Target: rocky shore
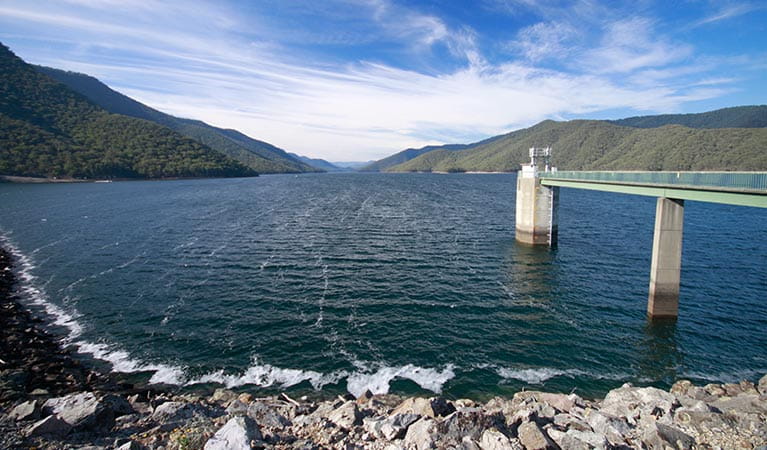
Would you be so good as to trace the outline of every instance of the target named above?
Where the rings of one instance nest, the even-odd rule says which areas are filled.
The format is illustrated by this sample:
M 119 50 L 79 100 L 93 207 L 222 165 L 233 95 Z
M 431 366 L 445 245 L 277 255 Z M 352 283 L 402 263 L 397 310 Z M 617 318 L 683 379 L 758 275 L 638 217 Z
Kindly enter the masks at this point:
M 0 448 L 103 449 L 245 449 L 249 448 L 306 449 L 332 448 L 337 449 L 585 449 L 596 448 L 701 449 L 714 448 L 767 449 L 767 376 L 755 383 L 694 385 L 688 381 L 677 381 L 669 391 L 648 387 L 621 386 L 598 400 L 581 398 L 577 395 L 527 391 L 481 403 L 466 399 L 424 398 L 366 394 L 319 401 L 286 396 L 257 397 L 250 393 L 218 389 L 210 395 L 183 394 L 177 391 L 122 384 L 79 363 L 13 297 L 12 257 L 0 248 L 0 351 Z

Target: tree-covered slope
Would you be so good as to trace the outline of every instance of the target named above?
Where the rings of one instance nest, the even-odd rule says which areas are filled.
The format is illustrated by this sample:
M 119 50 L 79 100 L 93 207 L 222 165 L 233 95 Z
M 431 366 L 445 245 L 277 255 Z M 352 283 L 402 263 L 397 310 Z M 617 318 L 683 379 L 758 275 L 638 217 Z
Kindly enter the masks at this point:
M 697 129 L 674 125 L 648 129 L 620 126 L 603 121 L 578 120 L 566 122 L 544 121 L 532 127 L 510 133 L 488 143 L 457 152 L 433 151 L 388 169 L 392 171 L 513 171 L 518 169 L 520 164 L 529 161 L 528 148 L 535 146 L 552 146 L 554 151 L 552 160 L 555 165 L 564 170 L 767 170 L 767 128 L 743 128 Z
M 767 105 L 757 105 L 753 106 L 744 106 L 725 108 L 709 112 L 689 114 L 673 114 L 632 117 L 618 120 L 610 121 L 612 124 L 640 128 L 654 128 L 669 125 L 680 125 L 692 128 L 762 128 L 767 127 Z
M 6 47 L 0 44 L 0 175 L 89 178 L 102 177 L 156 178 L 163 177 L 246 176 L 257 175 L 253 170 L 201 144 L 153 122 L 115 114 L 111 114 L 61 83 L 39 72 L 16 56 Z
M 251 138 L 234 130 L 223 129 L 212 126 L 202 121 L 180 118 L 158 111 L 113 90 L 97 79 L 88 75 L 41 66 L 34 66 L 38 71 L 59 81 L 86 97 L 94 103 L 110 112 L 147 120 L 170 128 L 248 166 L 261 173 L 293 173 L 317 171 L 317 169 L 293 157 L 283 150 L 268 143 Z
M 410 148 L 402 151 L 390 156 L 366 165 L 358 169 L 360 171 L 368 171 L 373 172 L 384 171 L 389 168 L 408 161 L 426 153 L 428 153 L 436 150 L 443 151 L 463 150 L 470 147 L 470 145 L 458 144 L 447 144 L 449 145 L 433 146 L 426 146 L 418 149 Z

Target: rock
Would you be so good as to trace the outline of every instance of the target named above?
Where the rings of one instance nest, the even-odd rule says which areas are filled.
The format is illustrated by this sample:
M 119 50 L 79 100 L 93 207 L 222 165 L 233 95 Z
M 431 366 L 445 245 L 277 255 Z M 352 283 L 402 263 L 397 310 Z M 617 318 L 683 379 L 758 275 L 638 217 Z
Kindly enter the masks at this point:
M 516 450 L 516 448 L 508 437 L 496 429 L 487 429 L 482 434 L 479 443 L 479 447 L 483 450 Z
M 256 421 L 261 426 L 280 428 L 291 425 L 291 421 L 283 415 L 279 413 L 272 407 L 259 401 L 255 401 L 248 406 L 247 415 Z
M 724 412 L 729 412 L 733 414 L 754 413 L 767 415 L 767 402 L 762 400 L 760 395 L 756 394 L 742 394 L 735 397 L 729 398 L 723 397 L 718 400 L 711 403 L 712 406 Z
M 124 398 L 124 397 L 112 394 L 109 394 L 104 396 L 101 400 L 103 404 L 114 412 L 115 417 L 132 414 L 135 412 L 129 401 Z
M 262 436 L 257 424 L 253 420 L 246 416 L 239 416 L 231 419 L 220 429 L 205 443 L 204 450 L 250 450 L 252 441 L 262 441 Z
M 405 435 L 409 426 L 418 420 L 420 416 L 413 414 L 396 414 L 387 418 L 371 419 L 365 419 L 364 424 L 364 429 L 373 436 L 377 437 L 381 437 L 387 440 L 393 440 L 403 438 Z
M 403 443 L 406 448 L 420 450 L 436 448 L 435 442 L 436 428 L 436 422 L 432 419 L 428 417 L 423 417 L 411 425 L 407 431 Z
M 526 450 L 543 450 L 556 449 L 555 445 L 544 431 L 534 422 L 525 422 L 519 426 L 517 431 L 519 440 Z
M 68 434 L 72 429 L 71 425 L 66 422 L 55 415 L 51 415 L 32 425 L 25 430 L 25 435 L 28 437 L 34 437 L 49 436 L 62 437 Z
M 83 430 L 99 428 L 102 429 L 111 429 L 114 424 L 114 412 L 103 403 L 97 399 L 93 393 L 89 392 L 82 392 L 62 397 L 50 399 L 43 404 L 43 411 L 50 414 L 54 414 L 77 430 Z
M 556 414 L 553 420 L 553 424 L 558 427 L 562 429 L 573 429 L 581 431 L 591 431 L 592 429 L 590 425 L 586 421 L 572 415 L 564 413 Z
M 515 404 L 523 404 L 533 402 L 539 402 L 554 408 L 559 412 L 570 412 L 576 406 L 583 408 L 585 404 L 584 400 L 575 394 L 571 394 L 567 395 L 535 391 L 524 391 L 514 394 L 512 402 Z M 552 417 L 557 413 L 553 414 L 545 414 Z
M 341 428 L 350 429 L 354 426 L 361 424 L 361 416 L 355 402 L 353 401 L 348 401 L 332 411 L 327 416 L 326 418 Z
M 40 409 L 38 408 L 38 404 L 36 400 L 29 400 L 18 405 L 10 412 L 8 416 L 12 419 L 18 421 L 31 420 L 35 420 L 39 419 L 40 413 Z
M 248 411 L 248 404 L 247 404 L 237 399 L 231 401 L 226 409 L 226 413 L 231 416 L 240 415 L 247 415 Z
M 767 374 L 766 374 L 758 381 L 757 388 L 758 392 L 763 395 L 767 395 Z
M 182 402 L 165 402 L 156 407 L 151 416 L 153 419 L 160 423 L 168 423 L 191 419 L 197 413 L 199 409 L 196 405 Z
M 211 397 L 211 401 L 223 404 L 226 404 L 231 401 L 238 397 L 236 393 L 228 389 L 219 388 L 215 390 Z
M 441 416 L 447 416 L 456 410 L 452 403 L 441 397 L 427 398 L 411 398 L 405 400 L 392 411 L 392 414 L 416 414 L 420 416 L 436 417 Z
M 248 404 L 250 404 L 254 399 L 252 394 L 248 393 L 243 393 L 238 396 L 238 400 L 243 403 Z
M 625 419 L 615 417 L 598 410 L 589 409 L 585 418 L 587 422 L 593 430 L 593 431 L 606 437 L 607 440 L 614 445 L 619 445 L 625 442 L 626 437 L 631 429 Z
M 653 387 L 640 388 L 625 384 L 620 388 L 610 391 L 605 397 L 601 404 L 600 411 L 608 415 L 626 418 L 629 424 L 635 425 L 638 421 L 643 419 L 653 421 L 657 420 L 666 423 L 671 423 L 673 411 L 681 405 L 676 397 L 672 394 Z
M 503 431 L 507 430 L 504 418 L 501 413 L 490 413 L 486 414 L 479 410 L 472 410 L 466 409 L 461 411 L 457 411 L 451 414 L 442 421 L 437 423 L 437 431 L 439 435 L 439 442 L 440 446 L 458 445 L 463 437 L 467 436 L 474 440 L 480 440 L 483 433 L 486 429 L 494 428 Z
M 115 450 L 141 450 L 141 445 L 132 440 L 129 440 L 129 441 L 119 446 L 115 446 Z
M 652 424 L 643 424 L 641 439 L 643 443 L 649 448 L 655 448 L 664 449 L 669 447 L 680 450 L 691 450 L 695 445 L 695 440 L 690 436 L 677 428 L 658 423 Z
M 549 436 L 560 448 L 570 450 L 588 450 L 592 448 L 605 448 L 604 444 L 601 446 L 597 445 L 591 446 L 586 442 L 574 436 L 571 432 L 575 432 L 575 430 L 568 430 L 568 433 L 554 428 L 552 428 L 546 431 Z M 601 441 L 605 441 L 603 437 Z M 595 433 L 591 433 L 597 436 Z

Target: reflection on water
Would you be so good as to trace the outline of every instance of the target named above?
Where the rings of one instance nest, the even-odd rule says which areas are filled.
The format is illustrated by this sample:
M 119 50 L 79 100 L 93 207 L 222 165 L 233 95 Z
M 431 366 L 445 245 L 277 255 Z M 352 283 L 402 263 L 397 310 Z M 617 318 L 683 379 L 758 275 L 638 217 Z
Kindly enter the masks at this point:
M 640 347 L 637 352 L 639 356 L 638 367 L 639 371 L 638 375 L 640 379 L 656 380 L 668 385 L 672 384 L 677 378 L 677 372 L 682 363 L 682 354 L 678 351 L 677 338 L 677 321 L 673 319 L 657 320 L 647 320 L 642 339 L 638 340 Z
M 557 282 L 558 268 L 555 263 L 556 250 L 543 246 L 531 246 L 515 242 L 508 248 L 505 272 L 506 276 L 506 287 L 510 297 L 516 301 L 547 300 L 552 300 L 552 292 L 558 284 Z

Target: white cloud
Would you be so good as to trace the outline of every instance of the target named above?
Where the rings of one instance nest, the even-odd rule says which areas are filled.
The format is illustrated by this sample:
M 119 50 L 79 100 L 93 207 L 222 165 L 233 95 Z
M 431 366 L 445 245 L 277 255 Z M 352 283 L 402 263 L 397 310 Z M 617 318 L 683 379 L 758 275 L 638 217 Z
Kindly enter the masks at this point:
M 253 38 L 260 33 L 241 33 L 249 25 L 259 31 L 259 17 L 240 18 L 204 3 L 169 4 L 156 21 L 142 11 L 126 7 L 108 13 L 110 0 L 102 0 L 88 7 L 100 12 L 91 14 L 70 5 L 62 8 L 53 3 L 40 6 L 9 2 L 0 7 L 0 23 L 25 24 L 28 30 L 40 30 L 39 39 L 59 43 L 90 42 L 88 46 L 71 53 L 36 53 L 33 62 L 95 75 L 118 90 L 149 105 L 175 115 L 203 120 L 217 126 L 232 128 L 297 153 L 334 160 L 367 160 L 383 157 L 407 147 L 482 139 L 549 118 L 621 108 L 645 111 L 674 110 L 686 102 L 717 97 L 728 91 L 730 79 L 709 75 L 712 64 L 684 64 L 693 49 L 663 36 L 649 18 L 630 18 L 608 21 L 597 31 L 595 48 L 583 48 L 583 35 L 565 18 L 547 20 L 519 31 L 517 49 L 526 59 L 490 63 L 480 49 L 478 32 L 464 25 L 452 30 L 442 19 L 379 0 L 358 2 L 360 19 L 388 42 L 395 40 L 408 51 L 425 53 L 441 45 L 461 64 L 459 69 L 433 73 L 362 60 L 346 63 L 312 57 L 283 43 Z M 543 69 L 536 64 L 547 58 L 561 62 L 562 69 Z M 219 25 L 204 24 L 198 6 Z M 581 0 L 579 14 L 596 6 Z M 174 14 L 170 24 L 164 14 Z

